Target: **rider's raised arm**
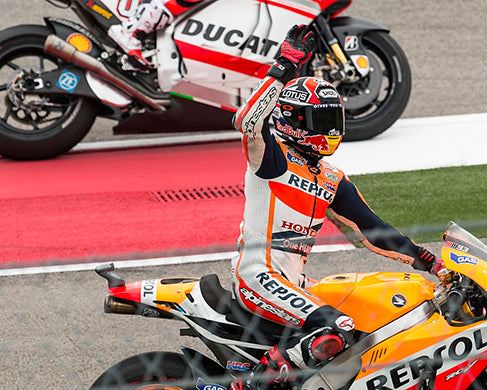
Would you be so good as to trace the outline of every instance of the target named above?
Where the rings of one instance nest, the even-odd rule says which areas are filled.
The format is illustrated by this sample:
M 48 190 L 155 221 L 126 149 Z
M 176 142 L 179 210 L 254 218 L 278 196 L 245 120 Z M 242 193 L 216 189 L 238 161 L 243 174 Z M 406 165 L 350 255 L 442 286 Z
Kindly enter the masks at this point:
M 265 153 L 266 145 L 265 141 L 270 136 L 268 123 L 269 117 L 276 105 L 280 92 L 283 87 L 283 83 L 276 79 L 269 76 L 262 80 L 244 105 L 240 107 L 234 118 L 234 126 L 242 135 L 242 141 L 245 155 L 249 163 L 251 168 L 255 171 L 260 168 Z
M 367 204 L 359 191 L 345 176 L 339 184 L 336 195 L 330 207 L 332 211 L 340 221 L 351 227 L 359 236 L 362 243 L 369 249 L 377 253 L 404 263 L 410 264 L 413 268 L 436 273 L 435 267 L 441 263 L 433 254 L 422 247 L 417 245 L 409 238 L 380 219 Z
M 269 117 L 275 107 L 281 91 L 285 84 L 299 75 L 299 68 L 309 60 L 315 40 L 313 33 L 308 31 L 305 25 L 291 27 L 280 49 L 280 55 L 268 71 L 267 77 L 263 79 L 234 117 L 234 127 L 243 134 L 242 140 L 245 154 L 251 168 L 255 171 L 261 167 L 266 150 L 266 144 L 271 140 L 268 123 Z

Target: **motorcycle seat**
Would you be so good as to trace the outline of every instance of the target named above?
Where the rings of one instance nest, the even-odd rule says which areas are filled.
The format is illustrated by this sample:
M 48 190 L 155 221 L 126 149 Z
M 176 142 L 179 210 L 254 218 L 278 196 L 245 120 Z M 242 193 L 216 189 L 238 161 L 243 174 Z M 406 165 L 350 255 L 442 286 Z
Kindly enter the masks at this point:
M 227 290 L 222 287 L 218 277 L 216 274 L 211 274 L 200 277 L 200 289 L 203 297 L 208 304 L 217 312 L 221 314 L 227 314 L 230 310 L 231 305 L 231 301 L 233 300 L 231 291 Z
M 264 333 L 281 336 L 298 330 L 293 327 L 287 327 L 269 320 L 263 318 L 242 308 L 235 298 L 232 297 L 232 292 L 223 288 L 216 273 L 200 277 L 200 288 L 203 297 L 210 307 L 219 313 L 225 315 L 227 321 L 235 323 L 247 328 L 258 329 Z

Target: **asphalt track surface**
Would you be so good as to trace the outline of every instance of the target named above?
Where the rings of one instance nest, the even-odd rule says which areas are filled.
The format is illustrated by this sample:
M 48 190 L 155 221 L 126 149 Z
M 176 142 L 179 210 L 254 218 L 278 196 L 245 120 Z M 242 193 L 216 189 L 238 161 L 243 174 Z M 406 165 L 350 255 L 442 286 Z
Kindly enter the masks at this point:
M 92 272 L 77 272 L 9 277 L 0 279 L 0 306 L 1 314 L 0 339 L 0 388 L 80 389 L 87 388 L 100 373 L 114 363 L 133 354 L 154 350 L 168 350 L 177 351 L 180 344 L 195 346 L 195 339 L 181 339 L 178 334 L 179 324 L 138 317 L 110 315 L 101 312 L 107 283 Z M 412 98 L 403 117 L 414 118 L 436 115 L 463 114 L 485 112 L 487 86 L 483 75 L 487 63 L 482 44 L 486 39 L 485 14 L 485 0 L 468 1 L 470 2 L 442 0 L 434 2 L 390 0 L 386 1 L 356 1 L 347 13 L 370 18 L 391 28 L 392 34 L 405 50 L 411 62 L 414 82 Z M 314 276 L 350 271 L 351 263 L 356 271 L 390 270 L 405 271 L 409 268 L 372 254 L 364 249 L 311 256 L 306 272 Z M 225 286 L 229 285 L 229 261 L 134 269 L 121 272 L 127 281 L 166 276 L 197 276 L 214 272 L 220 276 Z M 19 1 L 1 0 L 2 14 L 0 27 L 22 23 L 40 23 L 43 15 L 69 16 L 42 2 Z M 103 121 L 98 121 L 95 129 L 87 136 L 86 141 L 110 139 L 109 126 Z M 432 244 L 427 247 L 437 252 L 440 244 Z

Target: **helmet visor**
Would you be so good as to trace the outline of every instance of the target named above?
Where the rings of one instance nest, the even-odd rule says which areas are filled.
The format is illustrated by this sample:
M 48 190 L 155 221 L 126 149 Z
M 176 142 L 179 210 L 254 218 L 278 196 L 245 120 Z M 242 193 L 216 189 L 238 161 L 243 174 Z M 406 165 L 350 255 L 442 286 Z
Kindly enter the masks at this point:
M 311 131 L 315 133 L 334 136 L 340 136 L 344 134 L 344 122 L 343 109 L 341 104 L 325 104 L 304 106 L 298 107 L 285 104 L 281 104 L 281 111 L 286 121 L 293 126 L 300 129 Z

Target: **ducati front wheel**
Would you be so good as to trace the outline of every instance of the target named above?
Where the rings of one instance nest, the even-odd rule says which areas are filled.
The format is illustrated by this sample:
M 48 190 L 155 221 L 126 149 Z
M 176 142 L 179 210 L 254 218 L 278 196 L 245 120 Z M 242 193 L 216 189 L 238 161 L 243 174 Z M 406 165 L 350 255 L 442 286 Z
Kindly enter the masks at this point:
M 402 49 L 388 33 L 383 31 L 368 31 L 361 38 L 362 47 L 369 58 L 370 70 L 367 75 L 351 82 L 347 80 L 337 83 L 337 89 L 341 96 L 345 107 L 346 121 L 346 130 L 343 141 L 354 141 L 370 139 L 380 134 L 389 128 L 399 118 L 406 108 L 410 95 L 412 83 L 410 69 L 407 58 Z M 330 83 L 336 81 L 329 78 Z

